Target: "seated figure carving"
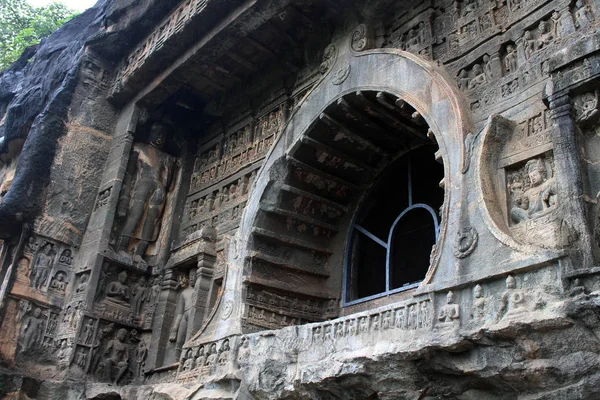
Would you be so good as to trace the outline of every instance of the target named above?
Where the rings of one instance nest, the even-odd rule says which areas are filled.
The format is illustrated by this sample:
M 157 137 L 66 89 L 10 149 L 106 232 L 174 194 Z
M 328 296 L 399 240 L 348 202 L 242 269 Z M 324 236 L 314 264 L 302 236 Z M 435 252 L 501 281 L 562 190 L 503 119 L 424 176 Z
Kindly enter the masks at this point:
M 108 284 L 106 288 L 106 293 L 107 299 L 120 304 L 129 306 L 130 293 L 130 289 L 126 283 L 128 277 L 126 272 L 123 271 L 119 273 L 117 282 L 116 280 Z
M 66 288 L 67 282 L 65 282 L 66 277 L 64 273 L 62 272 L 58 272 L 54 278 L 52 280 L 50 286 L 51 288 L 60 292 L 64 292 Z
M 530 187 L 522 193 L 517 191 L 513 206 L 510 212 L 511 220 L 515 223 L 519 223 L 545 214 L 553 210 L 557 206 L 556 197 L 556 186 L 554 177 L 548 178 L 548 171 L 543 159 L 537 158 L 528 161 L 524 168 L 530 182 Z
M 541 292 L 537 290 L 526 290 L 517 288 L 517 284 L 516 279 L 510 275 L 506 279 L 506 289 L 501 298 L 501 305 L 495 321 L 497 321 L 503 318 L 511 318 L 521 314 L 524 312 L 529 312 L 543 307 L 544 301 Z

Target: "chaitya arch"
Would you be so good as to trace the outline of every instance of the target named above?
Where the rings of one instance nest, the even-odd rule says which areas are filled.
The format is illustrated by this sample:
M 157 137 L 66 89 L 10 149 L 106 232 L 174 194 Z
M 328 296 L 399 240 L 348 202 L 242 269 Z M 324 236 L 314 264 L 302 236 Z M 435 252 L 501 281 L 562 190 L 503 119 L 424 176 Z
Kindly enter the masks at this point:
M 452 263 L 454 239 L 468 222 L 464 220 L 458 200 L 464 174 L 469 168 L 470 151 L 464 144 L 468 135 L 470 123 L 454 86 L 446 76 L 432 64 L 400 50 L 370 50 L 355 52 L 346 42 L 327 47 L 322 66 L 323 77 L 293 112 L 261 169 L 244 215 L 238 236 L 239 260 L 244 265 L 242 275 L 235 279 L 243 288 L 244 297 L 238 310 L 242 320 L 242 330 L 246 332 L 321 320 L 339 315 L 345 271 L 344 266 L 352 218 L 359 208 L 360 200 L 369 190 L 371 181 L 395 159 L 422 145 L 437 145 L 434 157 L 443 164 L 443 178 L 439 183 L 444 193 L 440 215 L 439 236 L 424 278 L 415 290 L 424 291 L 440 275 L 446 276 Z M 272 297 L 283 299 L 286 307 L 278 313 L 261 306 Z M 386 144 L 385 139 L 364 133 L 377 131 L 397 136 Z

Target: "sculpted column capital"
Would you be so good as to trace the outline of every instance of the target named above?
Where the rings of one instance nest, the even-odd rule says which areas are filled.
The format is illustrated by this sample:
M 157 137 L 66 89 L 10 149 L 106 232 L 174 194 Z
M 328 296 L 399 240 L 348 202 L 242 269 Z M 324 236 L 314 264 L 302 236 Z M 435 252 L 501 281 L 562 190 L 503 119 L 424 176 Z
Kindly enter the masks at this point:
M 567 93 L 563 92 L 555 95 L 550 96 L 548 99 L 548 103 L 550 111 L 550 114 L 553 119 L 558 119 L 565 116 L 570 117 L 572 116 L 572 101 L 571 96 Z

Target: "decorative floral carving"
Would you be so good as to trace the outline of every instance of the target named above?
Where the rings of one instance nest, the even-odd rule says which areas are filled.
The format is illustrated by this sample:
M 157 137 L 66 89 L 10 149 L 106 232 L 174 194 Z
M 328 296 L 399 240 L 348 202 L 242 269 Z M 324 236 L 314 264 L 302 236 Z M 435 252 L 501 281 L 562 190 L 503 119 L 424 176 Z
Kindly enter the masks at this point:
M 456 239 L 455 246 L 455 253 L 454 253 L 457 258 L 464 258 L 470 255 L 474 250 L 477 245 L 478 241 L 478 233 L 474 228 L 470 227 L 458 232 Z
M 346 62 L 341 68 L 334 73 L 332 83 L 335 85 L 340 85 L 347 79 L 350 74 L 351 67 L 349 63 Z
M 336 60 L 337 56 L 337 49 L 335 45 L 329 44 L 325 49 L 323 56 L 322 63 L 320 64 L 319 71 L 324 75 L 334 64 Z
M 351 45 L 351 49 L 356 52 L 360 52 L 369 49 L 369 39 L 368 35 L 369 33 L 366 24 L 360 24 L 354 31 L 352 35 Z

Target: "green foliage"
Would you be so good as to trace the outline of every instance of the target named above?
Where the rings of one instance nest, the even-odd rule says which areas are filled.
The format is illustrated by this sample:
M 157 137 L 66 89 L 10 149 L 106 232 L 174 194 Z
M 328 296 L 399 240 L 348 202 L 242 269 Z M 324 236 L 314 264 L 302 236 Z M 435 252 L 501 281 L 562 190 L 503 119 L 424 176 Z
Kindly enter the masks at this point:
M 44 7 L 35 8 L 31 6 L 24 0 L 0 0 L 0 70 L 5 69 L 21 55 L 25 48 L 39 43 L 41 39 L 48 36 L 66 22 L 78 14 L 64 5 L 56 2 Z

